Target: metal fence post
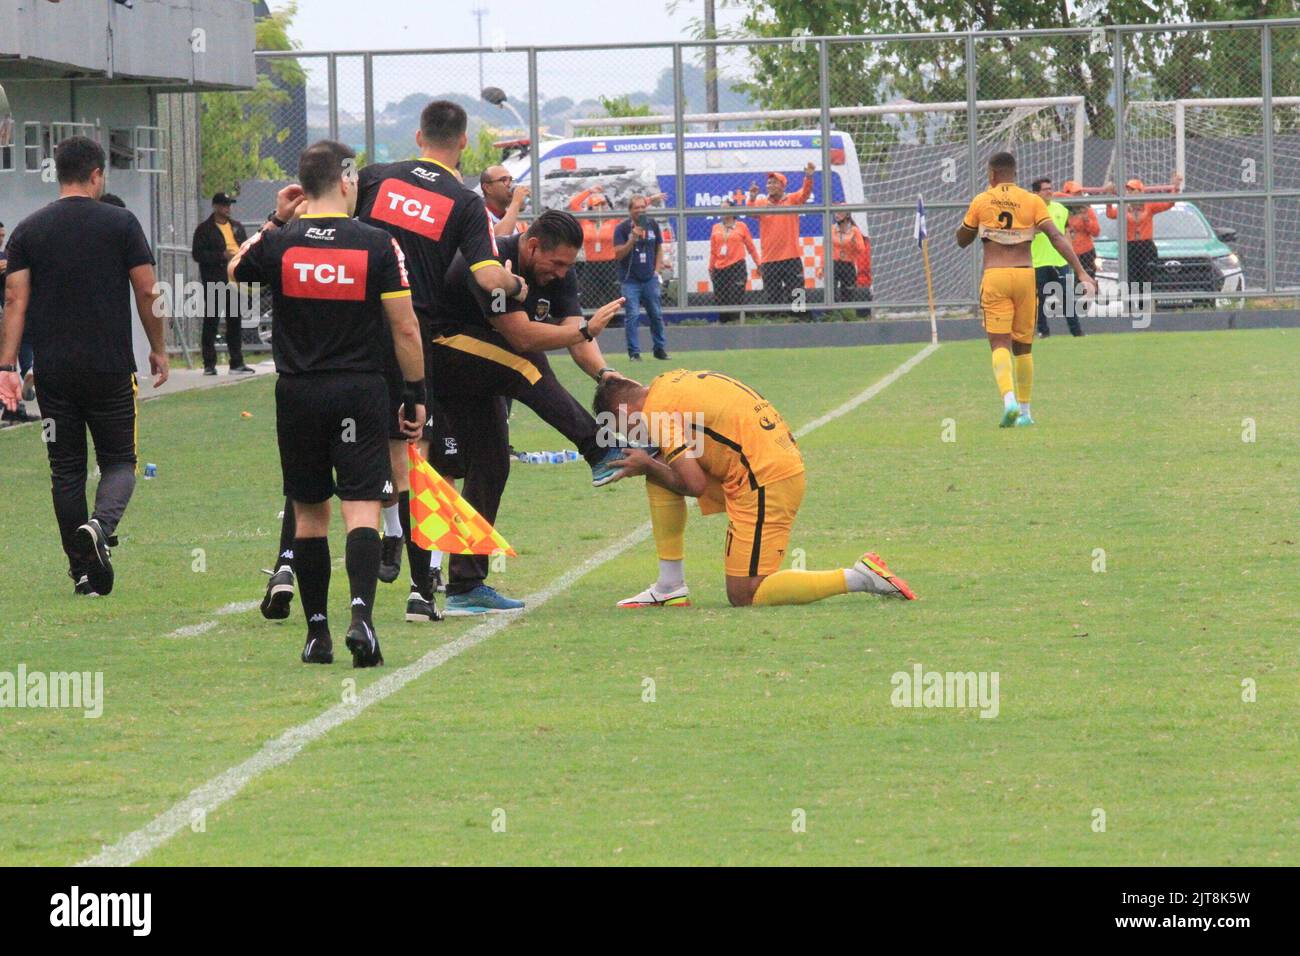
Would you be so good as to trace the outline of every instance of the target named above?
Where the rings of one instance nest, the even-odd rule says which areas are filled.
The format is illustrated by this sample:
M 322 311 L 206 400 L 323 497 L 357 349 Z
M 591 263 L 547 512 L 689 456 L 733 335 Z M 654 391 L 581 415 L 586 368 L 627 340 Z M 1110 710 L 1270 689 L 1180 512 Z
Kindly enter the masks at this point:
M 1115 162 L 1113 172 L 1116 196 L 1116 246 L 1117 252 L 1116 275 L 1123 308 L 1121 314 L 1126 314 L 1129 299 L 1127 294 L 1128 270 L 1127 208 L 1124 189 L 1127 180 L 1125 167 L 1124 144 L 1124 100 L 1123 33 L 1117 26 L 1115 33 L 1112 63 L 1114 90 L 1114 115 L 1113 126 Z
M 1263 145 L 1265 157 L 1265 216 L 1264 220 L 1265 248 L 1269 252 L 1265 257 L 1266 292 L 1276 292 L 1275 235 L 1275 207 L 1273 193 L 1275 184 L 1274 169 L 1274 148 L 1272 66 L 1272 35 L 1270 26 L 1266 23 L 1262 27 L 1261 42 L 1261 70 L 1263 110 Z
M 674 42 L 672 50 L 673 91 L 674 99 L 673 108 L 675 135 L 675 191 L 676 195 L 675 234 L 677 289 L 677 305 L 684 308 L 688 305 L 687 272 L 687 222 L 684 210 L 686 189 L 684 146 L 684 92 L 682 49 L 681 44 Z
M 965 37 L 967 138 L 969 173 L 972 197 L 983 190 L 978 162 L 978 132 L 976 46 L 974 33 L 968 31 Z M 969 276 L 970 286 L 968 287 L 972 305 L 977 308 L 980 300 L 980 287 L 981 271 L 978 264 L 971 271 Z M 979 253 L 982 258 L 982 248 Z
M 821 202 L 823 236 L 822 247 L 822 262 L 823 302 L 830 307 L 835 304 L 833 245 L 831 204 L 833 197 L 832 184 L 830 135 L 829 40 L 824 38 L 819 42 L 819 87 L 822 167 L 822 178 L 823 184 Z
M 529 144 L 531 192 L 530 197 L 530 205 L 535 215 L 543 211 L 540 165 L 540 124 L 538 82 L 537 49 L 529 46 L 527 53 L 528 61 L 527 65 L 529 90 Z
M 373 75 L 373 54 L 367 51 L 363 58 L 364 90 L 364 128 L 365 150 L 367 163 L 376 163 L 374 92 Z
M 337 140 L 339 135 L 339 117 L 337 71 L 337 54 L 331 53 L 327 57 L 327 70 L 328 78 L 327 82 L 329 103 L 328 124 L 328 135 L 331 140 Z

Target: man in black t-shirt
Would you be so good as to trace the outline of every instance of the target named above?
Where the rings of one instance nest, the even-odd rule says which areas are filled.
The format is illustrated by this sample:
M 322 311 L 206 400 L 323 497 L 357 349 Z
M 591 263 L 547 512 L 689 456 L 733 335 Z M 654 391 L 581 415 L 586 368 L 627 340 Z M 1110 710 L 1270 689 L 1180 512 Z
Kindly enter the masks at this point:
M 424 108 L 416 138 L 420 153 L 419 159 L 367 166 L 359 172 L 356 213 L 361 221 L 382 228 L 395 238 L 405 255 L 411 283 L 412 301 L 426 344 L 430 316 L 444 310 L 444 278 L 453 257 L 459 252 L 474 265 L 474 280 L 485 288 L 502 288 L 515 295 L 525 291 L 521 280 L 510 275 L 496 259 L 491 225 L 482 198 L 463 186 L 456 168 L 467 142 L 467 116 L 462 107 L 448 101 L 433 101 Z M 440 573 L 441 556 L 420 548 L 411 541 L 406 439 L 395 427 L 403 379 L 390 345 L 385 357 L 392 426 L 388 448 L 394 480 L 394 494 L 386 500 L 382 513 L 384 530 L 380 579 L 389 583 L 399 576 L 403 539 L 406 543 L 411 584 L 406 607 L 407 622 L 440 620 L 435 603 L 435 573 Z M 430 401 L 420 451 L 441 474 L 452 479 L 462 476 L 459 451 L 437 403 Z M 281 537 L 281 552 L 262 608 L 268 618 L 288 615 L 287 603 L 272 593 L 279 586 L 282 594 L 292 594 L 292 509 L 286 507 L 286 520 Z
M 597 381 L 611 373 L 595 339 L 622 306 L 622 298 L 600 307 L 589 321 L 583 318 L 573 266 L 583 242 L 581 226 L 571 214 L 549 209 L 535 220 L 526 233 L 497 239 L 498 258 L 521 273 L 527 285 L 522 299 L 483 289 L 474 279 L 471 263 L 459 254 L 446 275 L 447 302 L 433 319 L 427 356 L 432 395 L 445 411 L 454 437 L 465 459 L 464 498 L 489 521 L 494 523 L 509 471 L 505 399 L 518 399 L 573 442 L 591 466 L 593 485 L 604 485 L 618 473 L 609 463 L 619 458 L 621 451 L 599 447 L 595 418 L 558 382 L 544 353 L 551 349 L 567 347 L 577 364 Z M 462 615 L 520 609 L 523 603 L 504 597 L 484 583 L 489 565 L 485 556 L 452 556 L 449 566 L 447 615 Z
M 21 221 L 6 245 L 5 320 L 0 342 L 0 400 L 12 411 L 21 397 L 22 386 L 16 363 L 25 330 L 40 372 L 35 385 L 51 470 L 54 508 L 76 595 L 108 595 L 115 583 L 109 548 L 134 489 L 136 460 L 136 385 L 131 308 L 132 296 L 150 344 L 149 366 L 157 388 L 169 377 L 164 337 L 164 309 L 159 307 L 152 251 L 137 219 L 129 212 L 98 201 L 104 190 L 105 153 L 97 142 L 78 135 L 59 143 L 54 154 L 61 198 Z M 93 438 L 100 472 L 93 513 L 88 516 L 86 497 L 87 428 Z
M 381 551 L 378 529 L 380 504 L 393 490 L 386 444 L 392 429 L 414 441 L 424 420 L 424 359 L 402 252 L 390 235 L 350 218 L 356 206 L 355 153 L 343 144 L 324 140 L 305 150 L 299 164 L 300 187 L 286 187 L 278 198 L 276 219 L 288 224 L 277 229 L 273 221 L 242 246 L 229 268 L 231 282 L 263 282 L 271 288 L 276 325 L 272 343 L 277 373 L 277 431 L 285 495 L 292 501 L 296 531 L 292 554 L 309 632 L 301 659 L 307 663 L 332 663 L 333 657 L 327 614 L 330 562 L 328 536 L 331 496 L 338 495 L 347 532 L 346 566 L 351 592 L 351 620 L 346 640 L 355 668 L 383 664 L 372 616 Z M 391 350 L 403 379 L 400 409 L 390 409 L 384 370 Z

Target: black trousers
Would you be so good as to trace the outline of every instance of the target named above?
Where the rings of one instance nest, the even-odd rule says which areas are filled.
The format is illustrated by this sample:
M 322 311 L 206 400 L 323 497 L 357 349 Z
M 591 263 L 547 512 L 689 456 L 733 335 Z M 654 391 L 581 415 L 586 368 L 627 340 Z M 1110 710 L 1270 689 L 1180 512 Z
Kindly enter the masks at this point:
M 767 303 L 790 305 L 792 301 L 791 294 L 793 290 L 804 288 L 803 266 L 800 259 L 795 258 L 762 263 L 760 268 L 764 289 L 764 299 Z
M 743 259 L 721 269 L 712 270 L 710 275 L 714 293 L 714 303 L 721 305 L 742 305 L 747 274 L 745 261 Z M 724 316 L 723 321 L 731 320 L 735 316 Z
M 1044 336 L 1050 336 L 1050 330 L 1047 319 L 1047 312 L 1051 311 L 1057 315 L 1064 315 L 1072 335 L 1077 336 L 1083 335 L 1078 318 L 1073 309 L 1067 311 L 1065 295 L 1065 285 L 1071 280 L 1068 268 L 1064 266 L 1040 266 L 1035 268 L 1035 275 L 1037 290 L 1037 331 Z
M 507 399 L 519 400 L 569 440 L 590 464 L 597 462 L 606 454 L 597 441 L 599 429 L 594 418 L 558 381 L 543 352 L 515 352 L 501 335 L 488 329 L 465 328 L 456 333 L 435 335 L 428 349 L 429 382 L 434 396 L 442 407 L 461 456 L 464 478 L 461 494 L 488 522 L 495 522 L 510 470 Z M 451 555 L 446 593 L 462 595 L 482 583 L 488 574 L 489 556 Z
M 35 381 L 50 469 L 53 505 L 65 553 L 75 574 L 87 556 L 78 554 L 72 539 L 77 528 L 89 519 L 86 494 L 88 454 L 86 435 L 89 429 L 101 475 L 93 514 L 107 535 L 113 536 L 134 490 L 136 459 L 136 378 L 133 372 L 42 371 Z
M 242 350 L 242 320 L 235 288 L 228 283 L 222 282 L 218 283 L 205 280 L 204 314 L 202 323 L 201 352 L 205 369 L 215 368 L 217 360 L 216 340 L 221 320 L 225 318 L 226 338 L 230 367 L 237 368 L 245 365 Z

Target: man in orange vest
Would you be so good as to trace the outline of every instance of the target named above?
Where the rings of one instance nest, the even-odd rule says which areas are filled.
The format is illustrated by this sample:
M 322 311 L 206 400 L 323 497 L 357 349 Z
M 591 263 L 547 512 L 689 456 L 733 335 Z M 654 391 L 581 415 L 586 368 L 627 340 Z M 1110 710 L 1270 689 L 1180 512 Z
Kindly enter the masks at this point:
M 1175 207 L 1173 201 L 1162 201 L 1126 205 L 1126 245 L 1128 281 L 1131 287 L 1135 284 L 1148 285 L 1151 281 L 1151 270 L 1158 258 L 1157 249 L 1153 236 L 1154 216 Z M 1130 179 L 1125 185 L 1126 193 L 1133 195 L 1157 192 L 1180 192 L 1183 181 L 1182 176 L 1175 171 L 1169 185 L 1148 186 L 1138 179 Z M 1118 205 L 1107 205 L 1107 218 L 1118 219 Z
M 804 283 L 798 213 L 780 214 L 764 213 L 759 218 L 762 260 L 761 269 L 765 298 L 768 302 L 790 304 L 794 290 L 804 288 Z M 787 177 L 781 172 L 770 172 L 767 178 L 767 196 L 759 196 L 756 182 L 750 186 L 748 204 L 752 206 L 795 206 L 804 204 L 811 198 L 815 165 L 810 162 L 806 165 L 803 183 L 797 192 L 786 195 Z

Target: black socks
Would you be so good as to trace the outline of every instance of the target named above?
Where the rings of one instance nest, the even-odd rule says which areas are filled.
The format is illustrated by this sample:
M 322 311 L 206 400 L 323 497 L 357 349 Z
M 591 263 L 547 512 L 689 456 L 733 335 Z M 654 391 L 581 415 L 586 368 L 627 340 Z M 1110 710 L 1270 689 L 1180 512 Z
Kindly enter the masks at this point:
M 381 540 L 376 528 L 356 528 L 347 534 L 345 561 L 351 592 L 351 610 L 353 623 L 364 622 L 372 624 L 372 613 L 377 586 L 379 566 L 381 559 Z
M 298 538 L 293 543 L 293 564 L 303 611 L 307 619 L 309 635 L 328 633 L 327 603 L 331 572 L 330 552 L 328 538 L 315 538 Z

